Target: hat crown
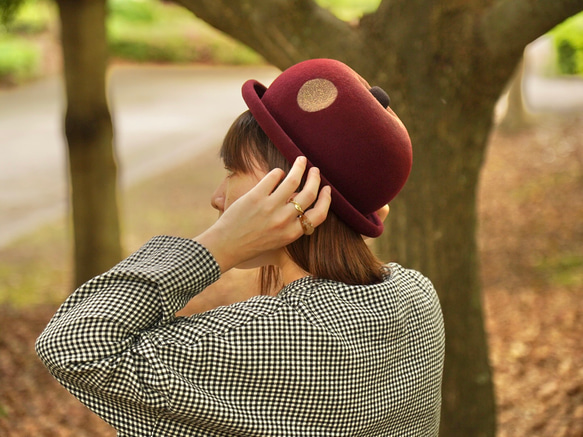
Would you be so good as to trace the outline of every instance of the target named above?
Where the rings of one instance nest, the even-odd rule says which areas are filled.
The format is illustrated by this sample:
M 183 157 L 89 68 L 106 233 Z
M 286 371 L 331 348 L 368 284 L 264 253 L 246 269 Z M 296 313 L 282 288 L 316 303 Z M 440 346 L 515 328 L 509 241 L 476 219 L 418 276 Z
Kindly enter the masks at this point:
M 411 170 L 412 156 L 410 139 L 404 126 L 391 109 L 386 109 L 381 101 L 374 95 L 368 83 L 349 67 L 338 61 L 327 59 L 314 59 L 297 64 L 286 70 L 275 79 L 268 89 L 253 81 L 244 85 L 242 94 L 252 113 L 275 145 L 291 164 L 299 154 L 306 156 L 310 164 L 320 169 L 324 184 L 330 184 L 332 188 L 332 210 L 353 229 L 365 235 L 378 236 L 382 231 L 382 225 L 374 212 L 394 198 L 403 186 Z

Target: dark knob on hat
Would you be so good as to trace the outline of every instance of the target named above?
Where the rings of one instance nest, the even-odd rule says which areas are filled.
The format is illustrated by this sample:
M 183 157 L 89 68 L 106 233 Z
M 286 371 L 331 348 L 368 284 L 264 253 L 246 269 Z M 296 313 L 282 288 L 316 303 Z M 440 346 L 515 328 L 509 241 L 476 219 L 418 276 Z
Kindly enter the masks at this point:
M 382 106 L 386 109 L 390 104 L 390 99 L 387 93 L 381 88 L 377 86 L 375 86 L 370 89 L 370 91 L 372 94 Z

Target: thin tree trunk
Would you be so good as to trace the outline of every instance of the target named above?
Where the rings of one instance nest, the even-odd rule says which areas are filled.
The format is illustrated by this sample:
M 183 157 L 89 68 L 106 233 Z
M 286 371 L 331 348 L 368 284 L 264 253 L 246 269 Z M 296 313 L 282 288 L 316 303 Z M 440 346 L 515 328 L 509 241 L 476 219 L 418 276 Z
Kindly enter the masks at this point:
M 107 49 L 105 25 L 106 0 L 57 0 L 60 14 L 67 101 L 65 128 L 68 146 L 75 248 L 74 252 L 75 268 L 75 284 L 79 285 L 94 276 L 105 271 L 121 259 L 121 251 L 117 196 L 117 170 L 112 141 L 113 137 L 113 128 L 106 97 L 106 81 Z

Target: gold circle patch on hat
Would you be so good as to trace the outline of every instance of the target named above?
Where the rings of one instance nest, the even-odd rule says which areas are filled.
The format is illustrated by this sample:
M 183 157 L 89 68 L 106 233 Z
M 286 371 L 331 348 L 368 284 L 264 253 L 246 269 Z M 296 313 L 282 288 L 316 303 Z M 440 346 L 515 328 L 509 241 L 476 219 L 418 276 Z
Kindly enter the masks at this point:
M 297 103 L 301 109 L 307 112 L 316 112 L 324 109 L 330 106 L 336 99 L 338 95 L 338 91 L 335 85 L 330 80 L 318 78 L 310 80 L 304 83 L 298 92 L 297 97 Z

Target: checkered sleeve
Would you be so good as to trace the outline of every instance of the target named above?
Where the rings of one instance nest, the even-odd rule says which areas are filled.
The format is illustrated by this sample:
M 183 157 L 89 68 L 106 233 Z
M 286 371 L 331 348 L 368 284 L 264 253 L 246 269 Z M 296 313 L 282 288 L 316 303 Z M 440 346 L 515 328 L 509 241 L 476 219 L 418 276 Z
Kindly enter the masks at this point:
M 191 240 L 168 237 L 155 237 L 139 250 L 107 272 L 85 283 L 66 300 L 54 316 L 38 339 L 36 345 L 37 353 L 52 374 L 68 389 L 83 402 L 91 404 L 90 399 L 96 396 L 110 399 L 115 408 L 125 405 L 144 409 L 143 425 L 147 427 L 147 417 L 155 415 L 155 410 L 165 407 L 165 400 L 153 387 L 160 383 L 155 369 L 147 369 L 143 357 L 131 354 L 144 331 L 172 322 L 175 318 L 174 314 L 186 304 L 188 300 L 219 278 L 220 270 L 212 255 L 201 245 Z M 120 380 L 126 378 L 123 384 L 124 389 L 120 390 Z

